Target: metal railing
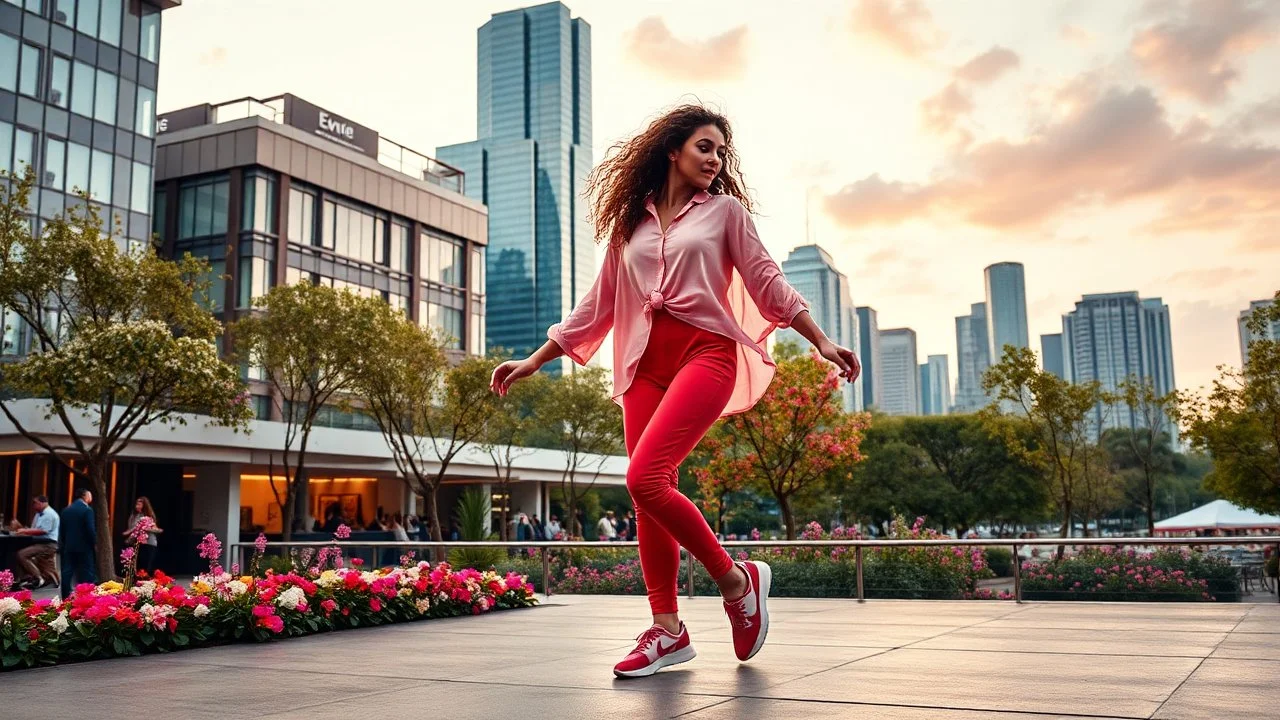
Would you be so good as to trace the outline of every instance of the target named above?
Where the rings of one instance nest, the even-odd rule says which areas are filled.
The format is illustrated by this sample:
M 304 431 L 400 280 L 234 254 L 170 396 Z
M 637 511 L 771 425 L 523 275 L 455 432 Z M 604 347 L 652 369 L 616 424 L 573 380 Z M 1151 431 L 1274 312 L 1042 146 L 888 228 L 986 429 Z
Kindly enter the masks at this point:
M 725 548 L 854 548 L 857 598 L 858 603 L 865 602 L 864 573 L 864 549 L 924 547 L 1010 547 L 1013 560 L 1014 602 L 1022 603 L 1022 561 L 1017 554 L 1020 547 L 1092 546 L 1117 547 L 1173 546 L 1209 546 L 1272 545 L 1280 555 L 1280 536 L 1239 536 L 1231 537 L 1018 538 L 904 539 L 750 540 L 726 540 L 719 544 Z M 394 549 L 403 553 L 409 550 L 441 550 L 473 548 L 566 550 L 598 548 L 607 549 L 639 548 L 637 541 L 411 541 L 269 541 L 265 547 L 284 549 L 338 547 L 344 549 Z M 246 567 L 247 551 L 256 547 L 254 542 L 234 542 L 228 544 L 230 559 Z M 695 562 L 692 554 L 681 548 L 686 567 L 688 597 L 694 597 Z M 550 552 L 542 552 L 543 592 L 548 598 L 551 594 Z M 1280 603 L 1280 587 L 1276 600 Z

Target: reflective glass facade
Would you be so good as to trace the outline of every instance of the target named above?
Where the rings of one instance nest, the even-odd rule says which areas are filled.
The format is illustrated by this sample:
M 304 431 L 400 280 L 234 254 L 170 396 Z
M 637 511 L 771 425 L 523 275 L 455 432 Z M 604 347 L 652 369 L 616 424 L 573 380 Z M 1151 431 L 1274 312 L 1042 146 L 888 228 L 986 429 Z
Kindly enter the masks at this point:
M 862 374 L 859 382 L 863 409 L 869 409 L 878 404 L 883 393 L 882 378 L 880 374 L 880 365 L 881 347 L 877 311 L 873 308 L 864 306 L 856 308 L 857 327 L 859 334 L 859 359 L 862 365 Z
M 1257 340 L 1263 340 L 1280 341 L 1280 320 L 1271 321 L 1261 334 L 1254 333 L 1248 328 L 1247 323 L 1257 309 L 1269 307 L 1275 303 L 1273 299 L 1252 301 L 1247 309 L 1242 310 L 1239 314 L 1237 322 L 1241 356 L 1241 368 L 1248 363 L 1249 355 L 1249 344 Z
M 917 360 L 917 345 L 915 332 L 908 328 L 882 330 L 880 334 L 881 352 L 881 370 L 883 378 L 883 397 L 877 404 L 880 410 L 889 415 L 917 415 L 921 414 L 920 372 Z
M 591 106 L 590 27 L 583 20 L 571 18 L 569 9 L 558 2 L 494 15 L 478 33 L 477 141 L 438 148 L 439 159 L 465 171 L 467 195 L 488 204 L 489 212 L 489 249 L 486 261 L 489 278 L 493 280 L 486 327 L 489 346 L 527 354 L 545 341 L 547 327 L 563 318 L 593 282 L 596 270 L 593 234 L 580 199 L 591 167 Z
M 848 278 L 835 268 L 834 261 L 828 253 L 817 245 L 807 245 L 793 249 L 781 266 L 788 281 L 810 304 L 809 311 L 815 322 L 832 341 L 859 352 L 860 343 L 857 313 L 852 302 Z M 843 402 L 846 411 L 862 410 L 862 383 L 842 384 Z M 778 340 L 794 342 L 804 348 L 808 348 L 808 341 L 791 327 L 778 332 Z
M 1044 370 L 1060 378 L 1066 377 L 1063 353 L 1063 336 L 1059 333 L 1045 334 L 1040 335 L 1041 343 L 1041 362 Z
M 988 335 L 988 355 L 992 363 L 998 363 L 1002 359 L 1005 347 L 1029 348 L 1024 271 L 1020 263 L 1000 263 L 987 267 L 984 272 L 986 295 L 986 315 Z
M 0 0 L 0 169 L 16 173 L 34 167 L 39 188 L 32 196 L 33 228 L 81 202 L 75 193 L 84 192 L 100 207 L 105 231 L 115 231 L 117 219 L 122 248 L 151 241 L 155 98 L 161 9 L 147 2 L 116 0 Z M 25 352 L 24 332 L 5 318 L 5 354 Z
M 983 375 L 990 366 L 986 303 L 971 304 L 971 315 L 955 317 L 958 373 L 955 400 L 955 411 L 962 413 L 974 412 L 987 405 L 987 395 L 982 385 Z

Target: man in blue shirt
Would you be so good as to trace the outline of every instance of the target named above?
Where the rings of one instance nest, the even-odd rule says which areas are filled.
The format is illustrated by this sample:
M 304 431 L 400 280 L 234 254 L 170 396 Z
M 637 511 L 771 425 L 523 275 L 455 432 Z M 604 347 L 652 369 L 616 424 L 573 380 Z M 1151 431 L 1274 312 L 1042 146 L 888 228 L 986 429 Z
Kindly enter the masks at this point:
M 61 570 L 61 592 L 64 599 L 69 597 L 74 588 L 73 580 L 83 583 L 96 583 L 95 561 L 94 552 L 96 544 L 96 521 L 91 506 L 94 497 L 88 489 L 80 488 L 75 491 L 76 500 L 62 511 L 60 532 Z
M 17 554 L 19 566 L 28 574 L 23 586 L 34 590 L 50 584 L 58 585 L 58 579 L 54 570 L 54 557 L 57 552 L 60 522 L 58 514 L 49 506 L 47 496 L 39 495 L 34 498 L 33 503 L 35 514 L 30 527 L 22 530 L 17 533 L 33 538 L 32 544 L 20 550 Z

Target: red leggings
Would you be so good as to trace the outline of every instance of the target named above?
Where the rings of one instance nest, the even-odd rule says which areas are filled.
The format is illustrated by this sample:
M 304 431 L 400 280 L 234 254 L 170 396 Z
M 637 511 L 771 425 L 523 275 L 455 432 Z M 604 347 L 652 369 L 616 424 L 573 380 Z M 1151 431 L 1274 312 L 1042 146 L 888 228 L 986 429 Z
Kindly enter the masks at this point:
M 635 507 L 640 561 L 653 614 L 677 613 L 677 588 L 681 545 L 705 566 L 712 578 L 719 578 L 733 570 L 733 561 L 723 549 L 699 509 L 677 489 L 678 467 L 719 417 L 730 398 L 736 381 L 737 345 L 734 340 L 689 325 L 661 311 L 655 311 L 649 340 L 633 381 L 623 398 L 625 440 L 629 458 L 627 486 Z

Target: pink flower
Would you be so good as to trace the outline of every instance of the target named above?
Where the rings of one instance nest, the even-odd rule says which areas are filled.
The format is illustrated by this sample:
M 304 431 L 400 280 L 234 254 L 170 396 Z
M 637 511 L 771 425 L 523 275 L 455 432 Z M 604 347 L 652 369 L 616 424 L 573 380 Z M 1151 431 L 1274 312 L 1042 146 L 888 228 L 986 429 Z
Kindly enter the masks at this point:
M 14 577 L 11 571 L 7 569 L 0 569 L 0 592 L 7 592 L 13 587 Z
M 267 539 L 264 533 L 260 533 L 255 540 L 254 547 L 255 545 L 255 551 L 260 555 L 265 552 L 267 544 Z
M 340 524 L 334 534 L 335 538 L 339 540 L 345 540 L 349 538 L 351 533 L 351 528 L 345 524 Z
M 198 546 L 200 557 L 207 560 L 215 561 L 221 557 L 222 545 L 216 535 L 211 533 L 206 534 Z
M 381 601 L 376 596 L 370 598 L 370 607 L 372 611 L 376 612 L 380 612 L 382 608 Z
M 131 565 L 135 555 L 135 549 L 131 547 L 126 547 L 120 551 L 120 560 L 121 564 L 127 567 Z

